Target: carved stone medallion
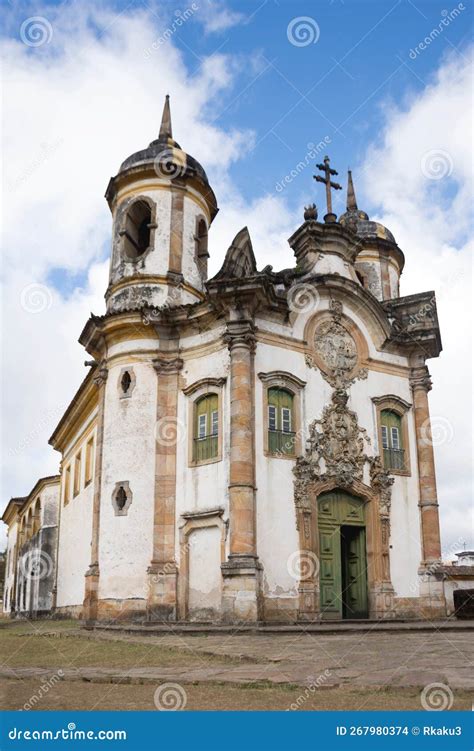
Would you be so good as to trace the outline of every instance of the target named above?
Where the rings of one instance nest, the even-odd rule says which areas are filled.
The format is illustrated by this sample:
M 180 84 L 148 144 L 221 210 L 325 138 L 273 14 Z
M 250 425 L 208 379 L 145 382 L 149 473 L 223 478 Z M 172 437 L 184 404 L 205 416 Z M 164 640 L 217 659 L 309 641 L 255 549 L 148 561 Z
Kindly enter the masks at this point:
M 317 328 L 314 335 L 314 350 L 327 371 L 336 371 L 348 373 L 353 370 L 357 362 L 357 347 L 352 335 L 335 319 L 321 323 Z

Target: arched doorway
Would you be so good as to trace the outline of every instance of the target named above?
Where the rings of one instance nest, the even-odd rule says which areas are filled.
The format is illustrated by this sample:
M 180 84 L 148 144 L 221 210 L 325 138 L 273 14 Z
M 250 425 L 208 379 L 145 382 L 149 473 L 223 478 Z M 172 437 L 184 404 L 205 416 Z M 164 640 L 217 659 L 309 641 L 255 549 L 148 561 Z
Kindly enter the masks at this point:
M 366 534 L 365 501 L 342 490 L 335 489 L 318 496 L 318 517 L 320 572 L 320 607 L 321 617 L 327 620 L 368 618 Z

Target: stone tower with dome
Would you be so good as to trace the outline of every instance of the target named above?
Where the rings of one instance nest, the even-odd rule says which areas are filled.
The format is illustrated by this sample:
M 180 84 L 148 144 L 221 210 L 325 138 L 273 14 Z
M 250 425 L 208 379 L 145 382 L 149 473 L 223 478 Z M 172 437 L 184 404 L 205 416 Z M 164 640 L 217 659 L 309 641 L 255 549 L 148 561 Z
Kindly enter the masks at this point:
M 208 280 L 208 234 L 218 209 L 216 198 L 203 168 L 174 141 L 167 97 L 158 139 L 125 160 L 105 192 L 112 214 L 112 246 L 105 315 L 91 315 L 80 336 L 91 368 L 49 440 L 61 456 L 59 477 L 43 479 L 28 496 L 13 499 L 3 517 L 9 525 L 10 577 L 7 581 L 6 612 L 39 612 L 35 593 L 26 589 L 25 550 L 51 560 L 49 610 L 93 622 L 115 620 L 245 622 L 268 621 L 286 622 L 376 618 L 434 617 L 445 613 L 435 473 L 428 400 L 431 385 L 426 361 L 442 351 L 433 291 L 402 297 L 398 288 L 405 259 L 391 232 L 357 208 L 351 173 L 348 178 L 347 210 L 338 220 L 329 207 L 321 223 L 315 205 L 305 208 L 304 221 L 288 240 L 296 258 L 294 268 L 259 270 L 247 227 L 231 241 L 218 274 Z M 54 550 L 41 547 L 41 519 L 33 532 L 25 519 L 47 485 L 49 504 L 56 508 Z M 327 196 L 335 185 L 326 179 Z M 326 175 L 334 174 L 325 158 Z

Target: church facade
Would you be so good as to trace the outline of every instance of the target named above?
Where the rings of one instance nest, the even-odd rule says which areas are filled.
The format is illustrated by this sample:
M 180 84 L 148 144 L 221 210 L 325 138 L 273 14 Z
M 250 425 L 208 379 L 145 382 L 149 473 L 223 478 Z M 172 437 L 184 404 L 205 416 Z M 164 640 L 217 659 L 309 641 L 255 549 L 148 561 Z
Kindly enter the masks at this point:
M 244 227 L 232 241 L 220 272 L 208 280 L 208 233 L 218 208 L 204 169 L 173 138 L 167 98 L 158 139 L 125 160 L 106 190 L 114 226 L 105 316 L 91 315 L 79 338 L 88 355 L 89 371 L 49 441 L 61 455 L 59 476 L 40 480 L 26 498 L 12 498 L 2 518 L 9 526 L 5 611 L 13 614 L 54 612 L 92 622 L 113 620 L 242 622 L 271 621 L 287 622 L 373 618 L 437 617 L 445 614 L 437 495 L 428 400 L 431 383 L 426 361 L 440 354 L 441 344 L 433 291 L 402 297 L 398 286 L 405 259 L 391 232 L 358 209 L 349 172 L 346 212 L 338 220 L 331 208 L 332 174 L 327 157 L 321 166 L 329 207 L 321 222 L 314 204 L 305 209 L 303 222 L 289 239 L 296 265 L 286 270 L 258 269 L 248 230 Z

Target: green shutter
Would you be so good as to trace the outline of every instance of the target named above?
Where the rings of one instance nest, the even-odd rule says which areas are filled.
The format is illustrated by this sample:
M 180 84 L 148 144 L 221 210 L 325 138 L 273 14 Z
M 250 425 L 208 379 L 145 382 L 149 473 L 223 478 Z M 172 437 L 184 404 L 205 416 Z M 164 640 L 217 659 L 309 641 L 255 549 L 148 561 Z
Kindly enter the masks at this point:
M 404 450 L 402 436 L 402 420 L 401 416 L 392 410 L 387 409 L 381 412 L 381 426 L 384 439 L 382 448 L 384 457 L 384 465 L 386 469 L 404 469 L 405 465 L 404 458 Z
M 193 460 L 197 462 L 204 461 L 218 456 L 218 398 L 217 394 L 209 394 L 197 400 L 194 411 L 193 448 Z
M 293 455 L 295 451 L 294 439 L 295 435 L 292 429 L 294 424 L 293 407 L 294 396 L 288 391 L 284 389 L 274 388 L 268 389 L 268 397 L 269 413 L 274 411 L 269 409 L 271 407 L 275 409 L 275 420 L 269 420 L 268 441 L 268 449 L 271 454 L 280 454 Z

